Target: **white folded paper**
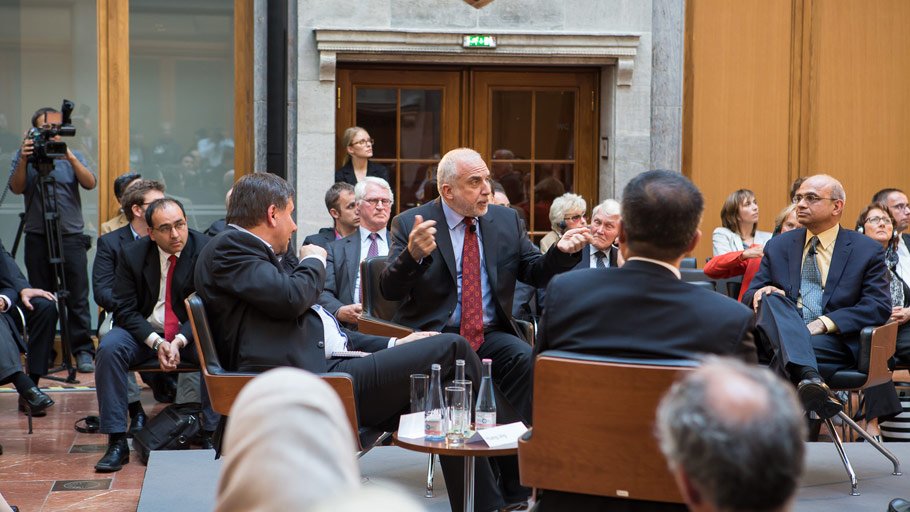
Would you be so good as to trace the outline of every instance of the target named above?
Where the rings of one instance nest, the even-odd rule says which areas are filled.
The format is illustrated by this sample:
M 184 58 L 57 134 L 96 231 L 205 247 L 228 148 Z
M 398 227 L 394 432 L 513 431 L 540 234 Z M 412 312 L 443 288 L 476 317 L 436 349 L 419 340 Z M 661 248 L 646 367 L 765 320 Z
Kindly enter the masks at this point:
M 415 412 L 417 413 L 406 414 L 401 416 L 398 431 L 398 438 L 415 439 L 424 438 L 425 432 L 424 412 Z

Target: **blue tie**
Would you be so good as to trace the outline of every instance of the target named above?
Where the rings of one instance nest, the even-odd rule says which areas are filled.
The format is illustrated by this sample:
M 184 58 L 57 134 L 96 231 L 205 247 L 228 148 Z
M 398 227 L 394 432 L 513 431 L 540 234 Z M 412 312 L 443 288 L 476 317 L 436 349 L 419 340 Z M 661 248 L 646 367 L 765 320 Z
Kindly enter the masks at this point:
M 805 323 L 807 324 L 818 318 L 821 314 L 823 290 L 821 280 L 821 275 L 816 262 L 817 246 L 819 241 L 817 236 L 813 236 L 810 240 L 809 248 L 802 266 L 801 273 L 800 293 L 802 300 L 802 315 Z

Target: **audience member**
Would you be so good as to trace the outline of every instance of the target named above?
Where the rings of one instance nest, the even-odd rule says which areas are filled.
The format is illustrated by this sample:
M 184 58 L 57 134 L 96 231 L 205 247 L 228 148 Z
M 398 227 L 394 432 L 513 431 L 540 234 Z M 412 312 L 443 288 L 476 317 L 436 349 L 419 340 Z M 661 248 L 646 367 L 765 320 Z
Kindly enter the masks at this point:
M 92 191 L 96 185 L 96 176 L 87 166 L 85 158 L 80 152 L 67 149 L 66 159 L 54 159 L 54 167 L 49 176 L 54 179 L 53 185 L 62 243 L 60 249 L 64 259 L 63 272 L 69 293 L 66 302 L 70 351 L 75 356 L 78 372 L 89 373 L 94 371 L 93 357 L 94 347 L 91 336 L 91 323 L 88 294 L 87 252 L 91 245 L 91 238 L 83 234 L 84 224 L 79 187 Z M 37 169 L 29 160 L 33 152 L 34 140 L 27 136 L 13 159 L 9 188 L 13 194 L 25 194 L 25 260 L 30 283 L 35 287 L 54 292 L 58 289 L 57 274 L 50 260 L 42 196 L 37 190 L 41 186 Z M 32 117 L 32 127 L 48 129 L 58 126 L 62 123 L 62 114 L 54 109 L 45 107 L 38 110 Z
M 571 269 L 579 262 L 581 249 L 591 240 L 590 232 L 584 227 L 568 230 L 546 255 L 542 255 L 522 231 L 520 220 L 514 210 L 489 204 L 491 191 L 489 170 L 479 154 L 469 148 L 460 148 L 444 154 L 438 166 L 438 187 L 440 198 L 398 215 L 393 221 L 388 265 L 381 275 L 381 292 L 389 300 L 402 301 L 393 321 L 415 328 L 461 332 L 480 357 L 493 359 L 492 377 L 526 423 L 530 423 L 530 394 L 531 348 L 519 336 L 519 331 L 510 317 L 517 280 L 543 288 L 554 274 Z M 518 485 L 517 466 L 513 457 L 500 463 L 505 500 L 511 503 L 524 500 L 529 492 Z M 499 497 L 489 498 L 494 504 Z
M 910 208 L 907 197 L 903 192 L 897 189 L 889 188 L 879 191 L 873 198 L 873 203 L 880 203 L 887 207 L 893 218 L 894 222 L 893 227 L 896 246 L 893 251 L 896 257 L 892 256 L 887 262 L 893 277 L 900 279 L 905 286 L 910 282 L 910 251 L 907 246 L 910 242 L 910 234 L 905 232 L 910 224 Z M 910 342 L 908 338 L 910 331 L 904 328 L 910 318 L 910 309 L 903 307 L 898 303 L 894 303 L 890 321 L 898 321 L 901 326 L 898 336 L 898 345 L 894 356 L 897 363 L 905 365 L 910 364 Z
M 47 361 L 53 342 L 57 312 L 52 294 L 44 290 L 31 288 L 14 260 L 0 242 L 0 384 L 12 383 L 19 395 L 19 411 L 30 410 L 33 416 L 44 416 L 48 407 L 54 405 L 54 401 L 37 387 L 39 378 L 47 373 Z M 16 306 L 22 306 L 27 319 L 30 335 L 29 346 L 27 346 L 19 331 Z M 36 360 L 28 359 L 28 376 L 23 372 L 20 353 L 29 352 Z
M 535 321 L 539 315 L 538 308 L 537 289 L 534 287 L 518 280 L 516 284 L 512 310 L 512 316 L 516 319 L 527 321 Z M 489 204 L 503 206 L 512 208 L 510 200 L 501 184 L 494 180 L 492 183 L 492 195 Z M 522 231 L 527 237 L 527 229 L 526 224 L 523 218 L 523 211 L 517 208 L 513 208 L 519 215 L 522 226 Z
M 623 265 L 623 260 L 619 250 L 617 242 L 619 226 L 621 219 L 621 208 L 620 203 L 612 199 L 607 199 L 593 208 L 592 215 L 592 220 L 589 227 L 592 233 L 592 241 L 590 245 L 585 247 L 582 252 L 582 261 L 574 268 L 578 269 L 587 268 L 596 268 L 617 267 Z
M 856 366 L 859 354 L 859 333 L 863 327 L 881 325 L 888 321 L 891 311 L 884 252 L 876 242 L 856 232 L 839 228 L 847 195 L 840 182 L 828 175 L 815 175 L 804 179 L 793 198 L 801 228 L 774 237 L 766 246 L 759 270 L 741 301 L 758 311 L 757 324 L 762 335 L 761 345 L 771 357 L 771 367 L 798 385 L 798 394 L 807 410 L 816 412 L 821 419 L 832 417 L 842 410 L 842 405 L 829 390 L 824 380 L 840 370 Z M 866 390 L 867 415 L 876 417 L 900 411 L 900 404 L 893 390 L 878 386 Z
M 127 173 L 117 177 L 113 183 L 113 191 L 118 204 L 122 204 L 122 197 L 127 188 L 141 178 L 141 175 L 134 173 Z M 116 216 L 101 224 L 99 235 L 107 234 L 128 224 L 129 222 L 125 213 L 121 208 Z
M 587 226 L 585 217 L 586 213 L 586 201 L 579 195 L 570 193 L 566 193 L 552 200 L 549 209 L 549 219 L 551 223 L 551 230 L 541 239 L 539 245 L 542 253 L 546 253 L 553 244 L 561 239 L 562 235 L 568 230 Z
M 268 371 L 252 380 L 239 394 L 232 408 L 223 447 L 229 456 L 224 459 L 218 486 L 216 512 L 264 510 L 311 510 L 324 507 L 328 511 L 344 510 L 347 503 L 365 493 L 373 495 L 361 486 L 361 479 L 355 453 L 354 436 L 342 404 L 337 395 L 327 384 L 312 374 L 295 368 L 281 368 Z M 382 499 L 383 508 L 390 510 L 422 510 L 410 500 L 391 492 L 375 497 Z M 375 508 L 376 501 L 363 505 Z
M 326 208 L 333 220 L 333 226 L 319 229 L 318 233 L 307 236 L 304 240 L 304 245 L 314 244 L 326 249 L 329 244 L 348 236 L 355 232 L 360 223 L 360 219 L 355 198 L 355 191 L 353 186 L 345 182 L 337 182 L 326 192 L 325 199 Z
M 344 158 L 343 166 L 335 172 L 335 182 L 344 182 L 353 186 L 368 176 L 379 177 L 389 182 L 389 173 L 387 167 L 369 160 L 373 155 L 374 141 L 366 130 L 357 126 L 353 126 L 346 129 L 342 137 L 342 141 L 347 153 Z
M 103 311 L 104 319 L 98 333 L 99 340 L 103 339 L 110 331 L 113 325 L 113 313 L 115 309 L 115 302 L 113 296 L 116 268 L 121 249 L 132 242 L 148 235 L 148 227 L 145 220 L 145 213 L 147 206 L 158 199 L 164 198 L 164 186 L 156 181 L 139 179 L 132 183 L 127 191 L 122 197 L 121 208 L 129 223 L 99 238 L 92 273 L 92 288 L 95 302 Z M 143 429 L 146 418 L 140 399 L 140 389 L 134 375 L 131 371 L 128 376 L 128 409 L 131 420 L 128 432 L 132 435 Z M 162 388 L 168 386 L 163 379 L 157 375 L 145 374 L 142 379 L 153 389 L 156 398 L 166 398 L 166 393 Z
M 703 270 L 706 276 L 712 279 L 726 279 L 738 276 L 743 276 L 738 299 L 741 299 L 759 268 L 763 252 L 761 248 L 750 247 L 749 249 L 724 253 L 713 257 L 705 265 Z M 796 205 L 790 204 L 779 213 L 775 220 L 775 226 L 772 236 L 800 227 L 796 213 Z
M 889 362 L 894 367 L 895 360 L 900 361 L 904 355 L 910 354 L 910 324 L 906 323 L 910 312 L 910 289 L 897 272 L 897 265 L 898 257 L 896 249 L 899 237 L 895 237 L 894 227 L 896 223 L 888 208 L 883 204 L 873 203 L 864 208 L 857 220 L 855 228 L 857 232 L 862 233 L 879 243 L 885 251 L 885 261 L 888 268 L 888 280 L 892 309 L 890 321 L 899 322 L 894 359 Z M 873 435 L 879 435 L 878 418 L 870 416 L 867 410 L 866 419 L 866 431 Z
M 743 258 L 760 258 L 764 244 L 770 239 L 771 233 L 757 230 L 759 211 L 758 203 L 753 192 L 747 189 L 739 189 L 729 195 L 722 206 L 721 215 L 722 227 L 715 228 L 712 238 L 714 256 L 739 251 L 746 251 Z
M 224 230 L 226 227 L 226 222 L 224 218 L 215 221 L 206 229 L 204 233 L 209 237 L 213 237 Z M 225 207 L 227 208 L 230 203 L 230 198 L 233 191 L 232 187 L 225 193 Z
M 291 272 L 280 263 L 273 247 L 285 247 L 296 228 L 292 215 L 294 190 L 286 181 L 272 174 L 258 173 L 244 176 L 236 184 L 227 219 L 229 227 L 204 249 L 196 266 L 195 279 L 198 294 L 205 302 L 217 349 L 226 369 L 257 372 L 280 366 L 292 366 L 315 372 L 340 371 L 352 374 L 360 423 L 365 426 L 395 429 L 400 414 L 410 409 L 409 374 L 426 372 L 433 363 L 441 364 L 444 381 L 454 378 L 455 359 L 465 359 L 468 378 L 479 385 L 480 361 L 465 339 L 457 335 L 417 332 L 400 339 L 367 335 L 341 328 L 330 313 L 316 303 L 323 286 L 326 252 L 315 244 L 300 247 L 301 260 Z M 459 474 L 457 478 L 447 478 L 450 499 L 460 500 L 460 483 L 463 477 Z M 481 488 L 492 487 L 492 475 L 477 469 Z M 363 357 L 342 357 L 336 353 L 347 350 L 369 352 Z M 450 474 L 452 461 L 442 460 L 444 472 Z
M 327 253 L 325 286 L 318 303 L 351 329 L 356 328 L 358 319 L 362 312 L 360 263 L 366 258 L 388 255 L 389 249 L 387 228 L 394 202 L 394 196 L 388 183 L 381 178 L 367 176 L 355 186 L 355 200 L 360 219 L 360 226 L 354 233 L 328 246 Z
M 129 367 L 157 358 L 162 371 L 175 370 L 182 359 L 198 364 L 195 348 L 190 344 L 194 337 L 183 300 L 194 292 L 192 279 L 194 266 L 201 250 L 209 240 L 204 234 L 188 229 L 183 205 L 174 199 L 164 198 L 152 202 L 144 212 L 150 238 L 142 238 L 122 247 L 116 269 L 113 300 L 116 326 L 100 341 L 97 362 L 96 388 L 100 413 L 100 431 L 109 435 L 107 451 L 95 466 L 97 472 L 118 472 L 129 459 L 126 418 L 128 408 L 127 377 Z M 203 393 L 204 418 L 203 429 L 210 435 L 219 419 L 207 406 L 207 394 Z
M 661 448 L 678 487 L 691 512 L 729 511 L 782 512 L 790 510 L 804 465 L 806 427 L 794 392 L 767 369 L 747 365 L 735 360 L 711 357 L 700 367 L 675 384 L 662 400 L 657 410 L 656 429 Z

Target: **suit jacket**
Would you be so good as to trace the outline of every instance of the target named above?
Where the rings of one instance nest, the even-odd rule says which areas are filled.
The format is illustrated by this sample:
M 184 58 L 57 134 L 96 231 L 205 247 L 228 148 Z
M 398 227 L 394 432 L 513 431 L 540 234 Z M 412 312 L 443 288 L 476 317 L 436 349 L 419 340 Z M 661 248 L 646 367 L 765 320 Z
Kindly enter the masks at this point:
M 19 295 L 22 289 L 31 287 L 22 273 L 14 259 L 0 241 L 0 295 L 6 296 L 10 301 L 9 310 L 5 313 L 0 313 L 0 321 L 5 322 L 17 343 L 19 347 L 20 352 L 26 352 L 27 348 L 22 338 L 18 327 L 12 315 L 16 314 L 14 309 L 19 303 Z
M 435 201 L 407 211 L 395 217 L 390 233 L 389 264 L 380 276 L 380 290 L 386 299 L 402 301 L 393 321 L 422 330 L 442 330 L 458 303 L 455 258 L 441 201 L 438 197 Z M 521 222 L 514 209 L 490 204 L 487 214 L 478 219 L 486 270 L 491 286 L 496 325 L 499 329 L 519 334 L 511 318 L 516 281 L 521 281 L 536 287 L 544 287 L 555 274 L 569 270 L 577 264 L 581 257 L 580 253 L 566 254 L 554 249 L 543 255 L 521 230 Z M 407 249 L 408 236 L 413 226 L 416 214 L 437 222 L 436 249 L 419 263 L 413 259 Z
M 318 315 L 311 309 L 323 288 L 325 269 L 321 261 L 315 258 L 304 258 L 289 272 L 271 249 L 251 234 L 229 227 L 203 249 L 195 273 L 195 281 L 198 294 L 203 299 L 218 353 L 224 367 L 229 370 L 260 371 L 279 366 L 292 366 L 318 373 L 327 371 L 323 326 Z M 374 352 L 387 346 L 388 338 L 345 331 L 348 336 L 350 349 Z
M 583 269 L 554 277 L 547 290 L 549 307 L 544 311 L 536 340 L 535 353 L 551 350 L 561 350 L 589 354 L 621 357 L 691 359 L 695 354 L 706 353 L 732 355 L 748 361 L 758 361 L 753 332 L 754 316 L 751 309 L 718 293 L 681 281 L 670 270 L 650 262 L 631 260 L 621 268 Z
M 590 268 L 591 262 L 592 252 L 596 252 L 595 251 L 592 245 L 586 245 L 581 252 L 582 256 L 581 261 L 572 269 L 574 270 Z M 617 249 L 615 246 L 611 246 L 607 251 L 607 255 L 609 263 L 609 267 L 617 267 Z
M 303 245 L 313 244 L 321 247 L 327 250 L 328 245 L 336 241 L 334 227 L 329 227 L 325 228 L 322 228 L 315 234 L 308 235 L 304 240 Z
M 121 251 L 115 274 L 113 295 L 115 324 L 129 332 L 138 343 L 142 343 L 152 332 L 157 332 L 147 320 L 152 313 L 158 299 L 161 276 L 159 250 L 155 242 L 146 237 L 124 246 Z M 171 291 L 171 306 L 180 323 L 180 332 L 190 343 L 193 339 L 192 331 L 184 303 L 185 299 L 194 292 L 193 271 L 199 254 L 209 240 L 205 235 L 194 230 L 189 230 L 188 238 L 174 269 Z
M 361 246 L 360 231 L 356 231 L 350 235 L 331 244 L 327 247 L 326 274 L 324 290 L 320 295 L 319 304 L 336 316 L 340 307 L 354 303 L 354 287 L 359 270 Z
M 337 170 L 335 174 L 335 182 L 346 182 L 353 186 L 357 184 L 357 181 L 352 162 L 349 160 L 346 164 Z M 380 164 L 369 161 L 367 163 L 367 176 L 378 177 L 390 182 L 390 185 L 394 185 L 390 181 L 388 168 Z
M 115 275 L 119 254 L 123 246 L 135 241 L 130 225 L 128 224 L 100 237 L 97 243 L 97 249 L 92 271 L 92 287 L 95 303 L 108 312 L 114 311 L 115 304 L 113 294 Z
M 214 237 L 225 229 L 226 229 L 226 219 L 218 219 L 211 224 L 204 232 L 208 237 Z
M 877 242 L 866 236 L 851 230 L 840 228 L 836 239 L 822 299 L 823 314 L 833 321 L 842 335 L 857 334 L 863 327 L 884 324 L 890 316 L 891 302 L 883 249 Z M 772 285 L 783 290 L 788 297 L 795 305 L 800 293 L 802 258 L 807 229 L 801 228 L 774 237 L 765 246 L 759 269 L 741 300 L 746 304 L 752 304 L 754 293 L 763 286 Z

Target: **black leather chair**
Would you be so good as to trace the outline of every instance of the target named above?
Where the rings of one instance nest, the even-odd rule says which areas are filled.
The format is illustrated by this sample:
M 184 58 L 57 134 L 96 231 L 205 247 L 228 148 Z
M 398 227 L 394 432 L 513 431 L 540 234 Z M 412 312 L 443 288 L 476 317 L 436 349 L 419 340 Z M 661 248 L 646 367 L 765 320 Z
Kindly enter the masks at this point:
M 895 321 L 882 326 L 863 328 L 860 337 L 860 351 L 857 367 L 837 372 L 826 381 L 831 390 L 854 392 L 891 381 L 891 372 L 888 367 L 888 361 L 894 353 L 898 326 Z M 901 475 L 900 462 L 895 455 L 862 428 L 845 411 L 840 411 L 837 416 L 848 426 L 887 458 L 893 465 L 893 475 Z M 855 472 L 845 453 L 840 437 L 831 418 L 824 420 L 830 433 L 845 469 L 849 477 L 851 486 L 851 495 L 859 495 Z
M 691 269 L 697 269 L 697 261 L 695 257 L 687 257 L 682 259 L 680 264 L 680 268 Z

